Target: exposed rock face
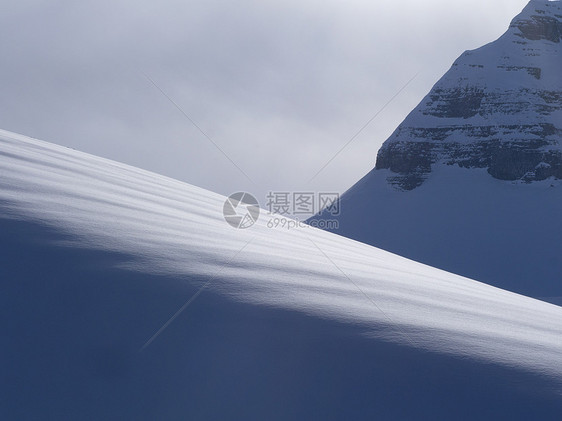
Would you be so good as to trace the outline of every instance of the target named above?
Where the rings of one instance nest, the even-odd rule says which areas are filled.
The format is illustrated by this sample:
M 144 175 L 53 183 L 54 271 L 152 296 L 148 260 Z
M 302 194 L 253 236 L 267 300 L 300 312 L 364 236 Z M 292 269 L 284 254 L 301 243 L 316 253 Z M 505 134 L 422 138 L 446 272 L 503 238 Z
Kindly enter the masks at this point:
M 491 176 L 504 180 L 521 180 L 528 182 L 550 178 L 562 179 L 562 7 L 560 1 L 532 0 L 518 17 L 513 20 L 507 32 L 498 40 L 476 50 L 464 52 L 444 76 L 383 145 L 377 156 L 376 169 L 390 169 L 395 175 L 389 176 L 387 180 L 399 189 L 412 190 L 425 181 L 436 164 L 456 165 L 468 168 L 486 168 Z

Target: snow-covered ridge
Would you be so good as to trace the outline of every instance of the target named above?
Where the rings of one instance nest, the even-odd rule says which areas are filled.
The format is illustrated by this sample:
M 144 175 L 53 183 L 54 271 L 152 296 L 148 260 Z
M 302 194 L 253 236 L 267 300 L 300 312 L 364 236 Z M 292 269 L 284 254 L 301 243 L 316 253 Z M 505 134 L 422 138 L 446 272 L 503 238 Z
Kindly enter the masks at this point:
M 389 177 L 389 182 L 400 189 L 409 190 L 420 186 L 432 171 L 432 167 L 439 164 L 456 165 L 466 168 L 486 168 L 493 177 L 504 180 L 522 180 L 528 182 L 550 178 L 562 178 L 562 79 L 559 72 L 562 67 L 561 41 L 562 33 L 562 8 L 559 1 L 532 0 L 512 22 L 507 32 L 496 41 L 475 50 L 464 52 L 431 91 L 387 140 L 378 153 L 376 169 L 389 169 L 397 174 Z
M 74 246 L 127 253 L 138 258 L 128 269 L 148 273 L 178 274 L 187 279 L 211 279 L 210 288 L 234 300 L 302 312 L 322 318 L 360 325 L 365 333 L 418 348 L 495 363 L 562 379 L 562 308 L 512 293 L 423 265 L 354 241 L 312 228 L 285 230 L 267 228 L 268 215 L 262 216 L 256 225 L 246 230 L 235 230 L 224 221 L 222 213 L 224 197 L 174 180 L 124 165 L 22 136 L 0 132 L 0 219 L 32 221 L 72 234 Z

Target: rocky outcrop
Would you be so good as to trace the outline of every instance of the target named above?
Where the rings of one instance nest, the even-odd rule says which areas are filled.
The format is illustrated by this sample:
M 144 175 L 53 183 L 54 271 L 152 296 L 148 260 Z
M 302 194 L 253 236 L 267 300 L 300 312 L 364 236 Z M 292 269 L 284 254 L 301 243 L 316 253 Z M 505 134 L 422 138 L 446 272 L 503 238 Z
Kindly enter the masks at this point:
M 528 18 L 522 17 L 514 21 L 510 27 L 520 30 L 515 35 L 525 39 L 534 41 L 539 40 L 547 40 L 552 42 L 559 43 L 562 37 L 562 24 L 560 21 L 562 15 L 558 14 L 554 11 L 553 15 L 547 15 L 550 10 L 546 10 L 540 7 L 536 8 Z M 533 8 L 536 6 L 533 1 L 529 6 Z
M 531 182 L 550 178 L 562 178 L 562 57 L 561 53 L 562 25 L 562 8 L 559 2 L 532 0 L 519 16 L 513 20 L 507 32 L 500 39 L 477 50 L 465 52 L 417 107 L 383 145 L 377 156 L 376 169 L 390 169 L 393 173 L 387 180 L 398 189 L 410 190 L 420 186 L 430 175 L 435 165 L 456 165 L 467 168 L 486 168 L 491 176 L 503 180 L 519 180 Z

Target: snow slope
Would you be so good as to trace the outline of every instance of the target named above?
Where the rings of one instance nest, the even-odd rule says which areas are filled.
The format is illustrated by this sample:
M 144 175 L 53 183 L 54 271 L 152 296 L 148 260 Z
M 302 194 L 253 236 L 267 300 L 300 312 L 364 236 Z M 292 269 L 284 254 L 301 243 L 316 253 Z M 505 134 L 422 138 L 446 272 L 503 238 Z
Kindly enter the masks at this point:
M 398 191 L 387 183 L 388 170 L 373 170 L 343 195 L 340 202 L 341 215 L 334 217 L 328 214 L 321 217 L 327 219 L 337 219 L 338 225 L 334 232 L 432 266 L 469 277 L 498 287 L 562 305 L 562 245 L 560 241 L 562 230 L 562 181 L 548 180 L 529 184 L 507 182 L 490 177 L 485 170 L 443 166 L 435 169 L 431 178 L 418 188 L 408 192 Z
M 556 419 L 562 409 L 562 308 L 441 271 L 330 233 L 310 228 L 268 229 L 269 216 L 262 214 L 256 225 L 246 230 L 235 230 L 221 216 L 225 197 L 155 174 L 15 134 L 0 131 L 0 338 L 0 419 L 375 419 L 530 419 Z

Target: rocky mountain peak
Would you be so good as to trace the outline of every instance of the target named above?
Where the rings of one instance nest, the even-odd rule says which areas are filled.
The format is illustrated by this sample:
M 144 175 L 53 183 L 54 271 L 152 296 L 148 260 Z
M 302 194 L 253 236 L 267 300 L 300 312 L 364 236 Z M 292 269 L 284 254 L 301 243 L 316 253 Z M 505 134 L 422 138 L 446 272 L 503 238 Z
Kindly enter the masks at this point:
M 539 181 L 552 177 L 562 179 L 562 78 L 560 74 L 562 67 L 561 41 L 562 37 L 562 7 L 560 1 L 532 0 L 512 22 L 507 32 L 497 40 L 478 49 L 463 53 L 424 99 L 409 115 L 379 150 L 375 169 L 390 169 L 392 173 L 387 180 L 398 189 L 411 190 L 422 184 L 429 176 L 436 165 L 455 165 L 467 168 L 486 168 L 491 176 L 503 180 Z
M 553 2 L 542 0 L 532 0 L 519 16 L 512 21 L 510 27 L 517 30 L 516 35 L 522 38 L 534 41 L 537 40 L 546 40 L 557 43 L 561 42 L 562 36 L 562 10 L 559 1 Z

